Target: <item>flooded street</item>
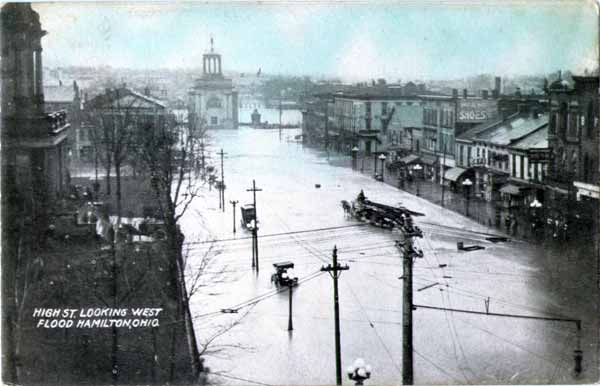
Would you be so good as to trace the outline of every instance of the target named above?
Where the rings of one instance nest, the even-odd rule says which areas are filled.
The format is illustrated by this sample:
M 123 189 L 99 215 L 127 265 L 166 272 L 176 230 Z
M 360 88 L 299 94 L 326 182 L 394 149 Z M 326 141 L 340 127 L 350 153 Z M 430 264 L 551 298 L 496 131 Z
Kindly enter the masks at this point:
M 597 379 L 595 320 L 596 297 L 592 295 L 594 267 L 583 261 L 586 257 L 547 250 L 519 241 L 492 243 L 485 238 L 498 232 L 351 169 L 349 157 L 325 154 L 292 141 L 298 130 L 284 130 L 280 140 L 278 131 L 241 128 L 237 131 L 212 131 L 211 162 L 220 170 L 216 151 L 225 150 L 225 213 L 219 209 L 218 191 L 205 189 L 182 220 L 188 254 L 188 287 L 194 284 L 197 270 L 204 267 L 203 284 L 191 298 L 191 308 L 199 343 L 210 341 L 205 356 L 214 382 L 249 384 L 335 384 L 333 285 L 331 277 L 319 268 L 330 263 L 333 249 L 337 245 L 339 262 L 350 266 L 339 279 L 342 368 L 344 383 L 352 384 L 344 370 L 359 356 L 374 368 L 367 384 L 401 384 L 402 358 L 402 257 L 395 243 L 399 234 L 346 218 L 339 201 L 354 200 L 361 188 L 369 200 L 390 205 L 401 204 L 426 216 L 413 218 L 425 235 L 416 242 L 425 255 L 414 262 L 414 370 L 415 384 L 480 383 L 497 384 L 590 382 Z M 259 229 L 259 272 L 253 271 L 250 232 L 240 227 L 239 205 L 252 203 L 252 180 L 261 191 L 256 194 Z M 493 313 L 583 319 L 583 373 L 575 379 L 573 353 L 577 345 L 576 323 L 453 312 L 445 308 L 486 312 Z M 293 331 L 288 332 L 288 289 L 279 290 L 271 281 L 273 263 L 292 261 L 300 284 L 293 289 Z M 466 245 L 480 245 L 486 249 L 469 252 L 456 250 L 460 240 Z M 235 235 L 231 200 L 237 200 Z M 569 264 L 579 258 L 580 264 Z

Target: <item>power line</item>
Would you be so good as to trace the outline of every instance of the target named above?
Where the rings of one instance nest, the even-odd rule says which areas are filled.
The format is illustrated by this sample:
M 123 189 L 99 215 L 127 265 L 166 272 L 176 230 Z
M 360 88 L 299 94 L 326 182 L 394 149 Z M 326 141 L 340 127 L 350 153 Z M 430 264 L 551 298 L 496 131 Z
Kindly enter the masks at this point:
M 362 224 L 357 224 L 341 226 L 337 226 L 304 230 L 278 233 L 268 234 L 261 235 L 260 238 L 274 237 L 279 236 L 283 236 L 293 234 L 316 232 L 333 230 L 346 228 L 366 226 L 370 224 L 364 224 L 360 223 Z M 236 238 L 221 239 L 217 239 L 204 241 L 192 242 L 187 242 L 183 245 L 197 245 L 202 244 L 215 243 L 244 240 L 253 238 L 250 236 L 246 237 Z

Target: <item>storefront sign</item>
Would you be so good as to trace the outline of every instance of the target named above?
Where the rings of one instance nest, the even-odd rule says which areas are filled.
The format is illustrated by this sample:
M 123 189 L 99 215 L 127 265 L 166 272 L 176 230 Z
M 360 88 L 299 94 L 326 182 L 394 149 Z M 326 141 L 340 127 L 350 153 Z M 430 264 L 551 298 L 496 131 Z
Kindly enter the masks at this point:
M 458 109 L 457 122 L 482 122 L 487 120 L 496 118 L 498 114 L 497 102 L 494 100 L 480 100 L 458 99 Z
M 550 150 L 548 149 L 529 149 L 528 154 L 529 162 L 532 163 L 546 163 L 550 161 L 551 157 Z

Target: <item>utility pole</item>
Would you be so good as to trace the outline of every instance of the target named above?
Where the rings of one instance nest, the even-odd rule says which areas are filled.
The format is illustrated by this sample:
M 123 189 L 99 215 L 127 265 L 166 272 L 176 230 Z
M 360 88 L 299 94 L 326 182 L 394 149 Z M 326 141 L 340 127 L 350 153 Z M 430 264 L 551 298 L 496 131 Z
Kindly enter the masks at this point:
M 233 209 L 233 232 L 235 235 L 236 231 L 236 216 L 235 218 L 236 209 L 235 211 L 236 205 L 239 201 L 237 200 L 230 200 L 231 205 L 232 203 Z
M 204 154 L 205 146 L 203 138 L 202 141 L 200 145 L 201 151 L 201 171 L 202 179 L 205 180 L 205 152 Z
M 441 166 L 442 170 L 441 189 L 442 187 L 441 203 L 442 208 L 444 206 L 445 184 L 444 179 L 445 181 L 445 170 L 446 150 L 446 143 L 444 140 L 443 155 L 443 161 Z
M 333 265 L 329 264 L 321 268 L 321 272 L 328 272 L 333 279 L 334 299 L 334 309 L 335 331 L 335 342 L 336 364 L 336 385 L 341 386 L 342 384 L 341 355 L 340 336 L 339 313 L 338 279 L 342 271 L 350 269 L 347 265 L 343 266 L 339 265 L 337 261 L 337 247 L 334 245 L 333 254 Z
M 224 153 L 222 148 L 217 154 L 219 154 L 221 159 L 221 175 L 220 196 L 220 206 L 218 207 L 222 208 L 223 213 L 225 210 L 225 201 L 224 192 L 225 188 L 224 175 L 224 156 L 228 153 Z
M 288 331 L 293 331 L 292 314 L 292 290 L 294 283 L 294 281 L 290 279 L 288 284 L 289 290 L 289 310 L 288 327 Z
M 417 227 L 413 226 L 411 215 L 405 215 L 403 224 L 400 228 L 402 238 L 397 243 L 398 247 L 403 251 L 403 307 L 402 311 L 403 315 L 403 319 L 402 323 L 403 329 L 402 356 L 402 385 L 413 385 L 413 320 L 412 316 L 413 306 L 413 259 L 424 256 L 422 251 L 414 249 L 412 237 L 422 237 L 422 231 Z
M 281 141 L 282 133 L 282 99 L 284 91 L 285 90 L 280 90 L 279 107 L 279 138 Z
M 253 185 L 251 189 L 246 189 L 246 191 L 252 191 L 253 193 L 254 222 L 254 225 L 252 231 L 253 247 L 252 245 L 253 253 L 253 268 L 255 265 L 257 273 L 259 270 L 259 264 L 258 243 L 258 239 L 257 235 L 258 227 L 258 221 L 256 201 L 256 193 L 263 190 L 256 188 L 255 180 L 253 180 Z

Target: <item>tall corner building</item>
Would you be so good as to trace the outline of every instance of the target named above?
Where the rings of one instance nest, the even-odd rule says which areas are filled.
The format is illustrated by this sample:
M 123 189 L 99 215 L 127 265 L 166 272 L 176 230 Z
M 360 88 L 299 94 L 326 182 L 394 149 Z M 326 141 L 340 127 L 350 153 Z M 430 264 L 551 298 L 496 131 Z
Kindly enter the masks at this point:
M 63 110 L 52 112 L 46 112 L 43 83 L 42 48 L 41 39 L 47 33 L 41 27 L 39 16 L 31 7 L 30 3 L 7 3 L 2 7 L 0 16 L 1 30 L 2 79 L 1 83 L 2 97 L 2 183 L 3 193 L 17 195 L 25 209 L 33 210 L 35 216 L 36 208 L 43 209 L 47 201 L 65 193 L 68 185 L 68 137 L 70 125 L 67 120 L 67 113 Z

